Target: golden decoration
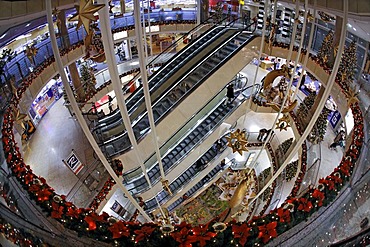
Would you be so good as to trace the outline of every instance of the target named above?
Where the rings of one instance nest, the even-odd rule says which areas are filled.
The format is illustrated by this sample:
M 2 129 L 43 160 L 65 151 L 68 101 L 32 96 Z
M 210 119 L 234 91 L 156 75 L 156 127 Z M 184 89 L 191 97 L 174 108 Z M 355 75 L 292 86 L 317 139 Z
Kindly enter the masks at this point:
M 38 52 L 38 48 L 37 48 L 33 45 L 31 46 L 27 46 L 25 52 L 26 55 L 30 62 L 33 64 L 33 59 L 36 55 Z
M 280 118 L 276 124 L 276 129 L 279 129 L 280 131 L 284 130 L 287 131 L 287 128 L 290 127 L 291 127 L 290 122 L 289 116 L 287 115 L 282 115 L 284 116 Z
M 233 153 L 238 152 L 241 156 L 243 151 L 249 151 L 246 146 L 248 142 L 246 140 L 245 133 L 243 132 L 239 129 L 238 128 L 235 132 L 231 132 L 230 137 L 226 137 L 226 138 L 228 142 L 227 146 L 231 147 L 233 151 Z
M 313 14 L 310 13 L 310 11 L 309 9 L 307 16 L 307 21 L 310 22 L 314 21 L 314 17 Z
M 83 25 L 87 33 L 89 33 L 90 27 L 90 22 L 96 20 L 94 13 L 101 9 L 105 6 L 104 4 L 100 4 L 94 5 L 93 4 L 92 0 L 88 0 L 88 1 L 84 0 L 80 0 L 80 5 L 75 5 L 75 7 L 77 11 L 77 13 L 72 16 L 69 20 L 70 21 L 78 21 L 78 23 L 76 29 L 77 30 Z
M 359 100 L 357 96 L 358 96 L 359 92 L 355 92 L 354 90 L 350 89 L 348 91 L 344 91 L 344 93 L 347 99 L 347 104 L 349 107 L 353 104 L 355 104 L 359 102 Z
M 59 11 L 55 6 L 54 9 L 52 11 L 52 15 L 57 18 L 60 13 L 60 9 Z
M 161 179 L 162 186 L 164 190 L 170 194 L 171 197 L 173 195 L 171 189 L 170 191 L 169 182 L 168 180 Z
M 21 113 L 19 109 L 17 107 L 16 110 L 13 111 L 13 118 L 16 123 L 22 126 L 23 129 L 25 129 L 25 127 L 23 123 L 23 121 L 27 116 L 27 114 Z

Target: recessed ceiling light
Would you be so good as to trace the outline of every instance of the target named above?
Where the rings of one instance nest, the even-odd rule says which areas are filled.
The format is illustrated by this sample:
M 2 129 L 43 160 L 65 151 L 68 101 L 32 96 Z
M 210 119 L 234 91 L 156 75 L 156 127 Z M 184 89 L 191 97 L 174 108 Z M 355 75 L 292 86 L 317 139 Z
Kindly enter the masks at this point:
M 357 31 L 357 29 L 353 27 L 353 30 L 356 31 Z
M 348 23 L 347 26 L 351 28 L 352 26 L 352 25 Z
M 26 27 L 30 26 L 31 23 L 28 23 L 24 26 Z
M 0 39 L 4 38 L 7 34 L 8 33 L 4 33 L 0 38 Z

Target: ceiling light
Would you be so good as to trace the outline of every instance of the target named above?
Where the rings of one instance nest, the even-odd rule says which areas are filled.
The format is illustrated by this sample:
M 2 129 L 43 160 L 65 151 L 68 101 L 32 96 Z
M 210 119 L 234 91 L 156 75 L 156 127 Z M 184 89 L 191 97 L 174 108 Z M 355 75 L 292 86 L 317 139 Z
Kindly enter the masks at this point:
M 356 28 L 353 27 L 353 30 L 356 31 L 357 31 Z
M 348 23 L 347 26 L 351 28 L 352 26 L 352 25 Z
M 26 27 L 30 26 L 31 23 L 28 23 L 24 26 Z
M 3 39 L 7 34 L 8 33 L 4 33 L 0 38 L 1 39 Z M 369 34 L 368 33 L 368 35 L 369 35 Z

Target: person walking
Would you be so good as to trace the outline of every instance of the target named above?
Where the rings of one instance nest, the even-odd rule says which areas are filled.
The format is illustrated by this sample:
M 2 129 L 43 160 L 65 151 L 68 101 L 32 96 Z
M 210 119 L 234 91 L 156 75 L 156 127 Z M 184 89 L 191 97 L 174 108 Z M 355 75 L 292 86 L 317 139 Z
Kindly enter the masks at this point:
M 110 114 L 112 111 L 113 113 L 113 102 L 112 104 L 113 99 L 109 94 L 108 97 L 108 106 Z
M 228 103 L 231 103 L 234 98 L 234 86 L 235 85 L 231 84 L 227 87 L 227 93 L 226 95 L 228 99 Z
M 258 141 L 262 141 L 263 138 L 268 131 L 267 129 L 263 128 L 264 129 L 260 129 L 259 134 L 257 138 Z

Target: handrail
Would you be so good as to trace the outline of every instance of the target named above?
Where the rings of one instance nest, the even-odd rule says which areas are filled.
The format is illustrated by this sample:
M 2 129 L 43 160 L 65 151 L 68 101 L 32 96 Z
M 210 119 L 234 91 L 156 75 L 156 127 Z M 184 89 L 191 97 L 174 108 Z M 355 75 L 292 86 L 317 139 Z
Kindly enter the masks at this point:
M 169 172 L 181 162 L 184 158 L 185 157 L 182 157 L 173 164 L 172 164 L 171 168 L 170 168 L 166 171 Z M 166 154 L 170 153 L 177 145 L 177 143 L 173 145 L 172 144 L 172 149 L 167 150 L 167 151 L 163 156 L 163 157 L 167 155 Z M 136 176 L 129 182 L 140 179 L 142 173 L 138 174 L 134 175 Z M 209 134 L 207 134 L 200 139 L 197 143 L 200 143 L 210 135 L 210 132 L 207 133 Z M 244 99 L 241 101 L 235 106 L 234 105 L 234 109 L 238 107 L 248 97 L 244 96 Z M 223 104 L 225 99 L 226 99 L 226 96 L 224 96 L 224 100 L 222 100 L 213 108 L 217 108 L 220 104 Z M 220 121 L 223 120 L 231 114 L 232 113 L 229 113 L 225 115 Z M 153 168 L 158 164 L 156 163 L 154 163 L 154 164 L 150 166 L 149 170 Z M 248 86 L 248 87 L 243 90 L 246 90 L 253 87 L 252 86 Z M 131 173 L 136 172 L 134 171 L 139 171 L 136 167 L 135 170 L 130 172 Z M 127 185 L 128 182 L 125 176 L 124 179 Z M 200 121 L 199 120 L 197 125 L 198 125 L 202 122 Z M 184 138 L 185 138 L 185 134 L 184 133 L 184 137 L 180 139 L 180 141 Z M 158 179 L 156 179 L 154 183 L 158 182 Z M 217 125 L 216 124 L 213 128 L 213 129 L 217 127 Z M 122 176 L 129 174 L 127 173 Z M 136 187 L 140 186 L 141 185 L 137 185 Z M 251 96 L 253 93 L 253 92 L 251 92 Z M 255 92 L 259 92 L 257 91 L 259 90 L 255 91 Z M 194 129 L 195 127 L 191 128 Z M 194 147 L 196 145 L 195 143 Z M 209 111 L 212 112 L 214 111 Z M 131 190 L 133 189 L 128 189 Z

